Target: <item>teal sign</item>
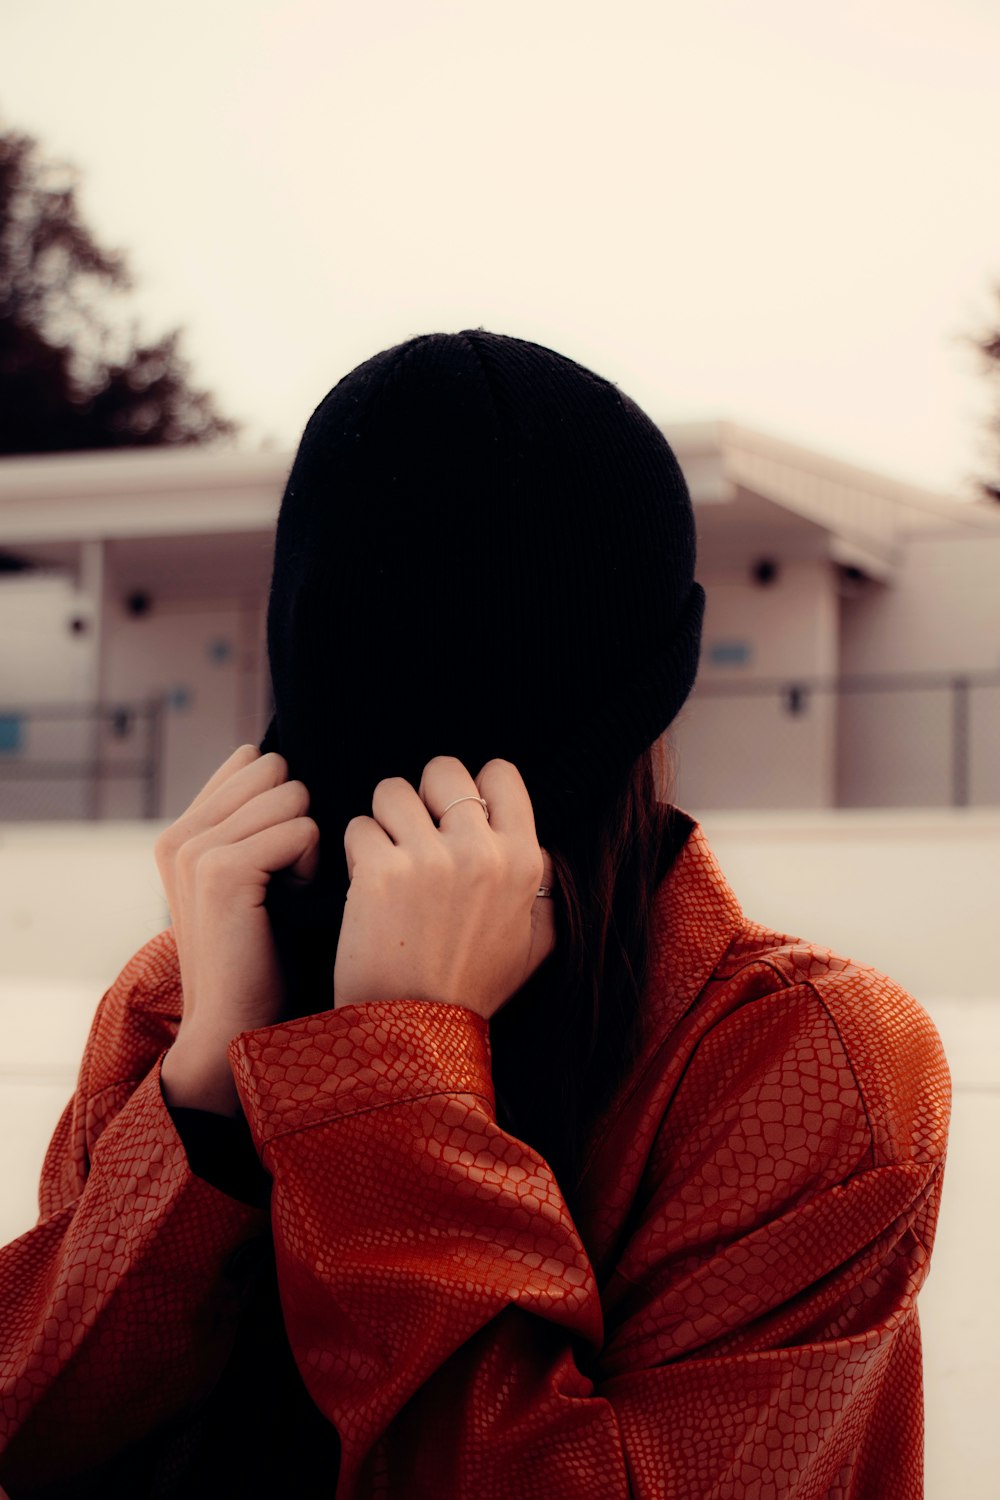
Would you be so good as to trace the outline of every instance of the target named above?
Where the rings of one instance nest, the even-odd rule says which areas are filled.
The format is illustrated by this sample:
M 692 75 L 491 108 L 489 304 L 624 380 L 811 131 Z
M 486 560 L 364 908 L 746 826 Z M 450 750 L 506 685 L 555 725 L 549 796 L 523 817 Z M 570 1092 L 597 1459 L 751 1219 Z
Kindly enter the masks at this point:
M 6 714 L 0 714 L 0 754 L 19 754 L 23 748 L 23 731 L 24 723 L 22 715 Z
M 752 647 L 750 643 L 744 640 L 736 639 L 714 641 L 709 645 L 708 656 L 710 663 L 717 666 L 744 666 L 749 663 L 752 655 Z

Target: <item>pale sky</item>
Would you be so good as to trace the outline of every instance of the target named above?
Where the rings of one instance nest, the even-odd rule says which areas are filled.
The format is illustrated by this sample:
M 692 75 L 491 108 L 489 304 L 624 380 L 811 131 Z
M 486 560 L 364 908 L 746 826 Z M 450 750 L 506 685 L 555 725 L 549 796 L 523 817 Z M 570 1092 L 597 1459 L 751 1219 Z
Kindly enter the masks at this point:
M 24 129 L 83 170 L 82 209 L 101 244 L 126 251 L 138 287 L 115 316 L 138 316 L 145 338 L 182 324 L 182 350 L 225 412 L 248 423 L 242 446 L 293 448 L 312 409 L 343 373 L 373 352 L 422 331 L 481 326 L 551 345 L 615 381 L 670 431 L 670 421 L 724 416 L 960 498 L 973 474 L 991 469 L 984 416 L 999 403 L 961 339 L 1000 313 L 993 288 L 1000 284 L 1000 3 L 989 0 L 617 0 L 507 0 L 501 5 L 471 0 L 178 0 L 153 8 L 127 0 L 4 0 L 0 14 L 0 125 Z

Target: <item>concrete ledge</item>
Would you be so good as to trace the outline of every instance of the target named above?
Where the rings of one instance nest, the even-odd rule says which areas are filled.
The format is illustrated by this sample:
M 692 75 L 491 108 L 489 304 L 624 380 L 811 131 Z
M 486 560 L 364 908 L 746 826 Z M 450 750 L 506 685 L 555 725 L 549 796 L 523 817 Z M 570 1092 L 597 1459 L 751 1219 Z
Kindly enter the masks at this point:
M 914 809 L 713 812 L 688 809 L 701 823 L 728 880 L 748 917 L 785 933 L 803 937 L 882 970 L 926 1003 L 927 996 L 976 996 L 1000 994 L 991 939 L 1000 887 L 1000 809 Z

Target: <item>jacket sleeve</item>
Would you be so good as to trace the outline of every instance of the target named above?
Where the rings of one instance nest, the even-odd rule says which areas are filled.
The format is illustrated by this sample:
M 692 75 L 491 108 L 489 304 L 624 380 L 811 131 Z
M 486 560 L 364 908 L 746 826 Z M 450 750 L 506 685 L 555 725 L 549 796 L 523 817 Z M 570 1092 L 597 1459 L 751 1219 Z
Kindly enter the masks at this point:
M 139 951 L 100 1001 L 86 1045 L 77 1087 L 51 1139 L 41 1174 L 38 1223 L 0 1251 L 3 1330 L 0 1346 L 0 1480 L 14 1492 L 71 1476 L 102 1462 L 199 1397 L 217 1378 L 232 1343 L 245 1288 L 230 1268 L 234 1254 L 244 1242 L 267 1233 L 267 1211 L 238 1201 L 193 1174 L 161 1091 L 160 1068 L 180 1014 L 176 949 L 169 929 Z
M 372 1495 L 510 1500 L 761 1495 L 827 1496 L 844 1468 L 863 1464 L 873 1423 L 899 1413 L 920 1382 L 914 1296 L 924 1277 L 937 1207 L 946 1116 L 939 1042 L 926 1037 L 912 1059 L 897 1161 L 877 1158 L 864 1097 L 827 1008 L 808 989 L 778 1026 L 774 1006 L 745 1005 L 719 1023 L 691 1059 L 658 1131 L 629 1236 L 602 1300 L 593 1265 L 545 1159 L 496 1125 L 487 1024 L 467 1007 L 405 1000 L 350 1006 L 241 1035 L 229 1047 L 234 1076 L 261 1156 L 273 1176 L 272 1227 L 289 1341 L 312 1398 L 338 1429 L 343 1450 L 336 1500 Z M 909 1473 L 879 1495 L 917 1497 L 920 1483 Z

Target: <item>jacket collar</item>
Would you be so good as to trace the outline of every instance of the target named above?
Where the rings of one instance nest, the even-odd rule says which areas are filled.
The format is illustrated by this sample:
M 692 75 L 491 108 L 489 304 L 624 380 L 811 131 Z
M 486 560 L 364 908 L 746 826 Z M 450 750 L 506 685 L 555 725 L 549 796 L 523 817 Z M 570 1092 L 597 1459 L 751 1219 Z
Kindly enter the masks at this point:
M 671 1040 L 744 926 L 743 912 L 725 878 L 699 823 L 678 807 L 662 803 L 662 876 L 654 894 L 649 933 L 650 948 L 632 1064 L 595 1123 L 578 1185 L 576 1207 L 592 1259 L 602 1277 L 613 1262 L 615 1247 L 637 1192 L 652 1141 L 676 1079 L 675 1062 L 682 1067 L 684 1052 L 671 1046 Z
M 665 837 L 683 838 L 683 842 L 655 893 L 650 932 L 650 959 L 644 1008 L 646 1043 L 659 1040 L 676 1025 L 714 973 L 727 949 L 745 924 L 742 908 L 724 875 L 701 825 L 681 808 L 665 806 Z

